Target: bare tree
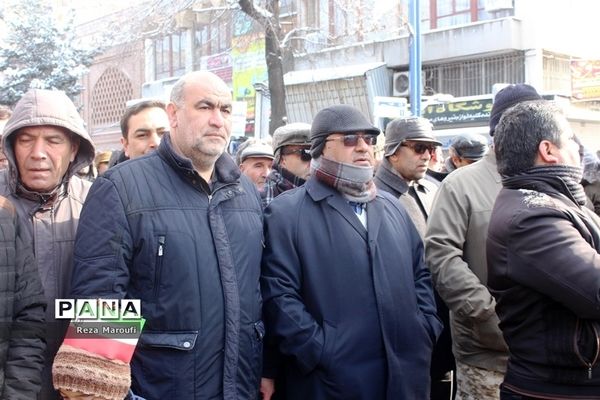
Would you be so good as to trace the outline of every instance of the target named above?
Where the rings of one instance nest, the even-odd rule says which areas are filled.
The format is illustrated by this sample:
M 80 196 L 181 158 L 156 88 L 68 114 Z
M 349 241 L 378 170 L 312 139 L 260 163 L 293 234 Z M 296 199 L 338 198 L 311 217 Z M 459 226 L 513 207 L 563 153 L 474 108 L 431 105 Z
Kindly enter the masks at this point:
M 266 8 L 260 8 L 251 0 L 239 0 L 239 4 L 242 11 L 256 21 L 264 28 L 265 34 L 265 57 L 267 66 L 268 80 L 268 84 L 270 93 L 271 115 L 269 126 L 270 135 L 279 127 L 285 124 L 286 117 L 285 98 L 285 89 L 283 77 L 284 72 L 283 67 L 283 61 L 282 30 L 279 19 L 279 0 L 268 0 Z

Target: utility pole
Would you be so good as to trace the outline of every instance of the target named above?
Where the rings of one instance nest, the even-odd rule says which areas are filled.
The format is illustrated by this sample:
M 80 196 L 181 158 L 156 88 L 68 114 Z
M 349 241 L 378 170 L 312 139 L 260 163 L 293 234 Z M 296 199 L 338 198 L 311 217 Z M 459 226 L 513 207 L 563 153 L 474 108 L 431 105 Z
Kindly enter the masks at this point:
M 417 116 L 421 116 L 421 89 L 422 85 L 421 80 L 421 67 L 422 63 L 421 56 L 421 34 L 420 11 L 420 0 L 409 0 L 409 23 L 410 27 L 409 31 L 411 32 L 409 50 L 409 76 L 410 88 L 409 92 L 410 96 L 410 107 L 412 115 Z

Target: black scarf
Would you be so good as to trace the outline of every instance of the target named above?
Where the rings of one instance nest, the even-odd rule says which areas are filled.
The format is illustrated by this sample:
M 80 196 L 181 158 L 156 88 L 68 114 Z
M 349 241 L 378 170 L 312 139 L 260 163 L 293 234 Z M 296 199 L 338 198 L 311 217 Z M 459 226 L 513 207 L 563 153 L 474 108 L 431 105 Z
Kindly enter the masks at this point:
M 586 196 L 583 187 L 580 183 L 582 178 L 583 172 L 583 168 L 564 165 L 544 165 L 542 166 L 536 166 L 529 169 L 520 174 L 512 176 L 506 176 L 502 178 L 503 186 L 510 188 L 519 187 L 518 182 L 522 182 L 523 178 L 533 177 L 537 180 L 542 180 L 550 185 L 561 193 L 570 198 L 579 205 L 586 205 Z

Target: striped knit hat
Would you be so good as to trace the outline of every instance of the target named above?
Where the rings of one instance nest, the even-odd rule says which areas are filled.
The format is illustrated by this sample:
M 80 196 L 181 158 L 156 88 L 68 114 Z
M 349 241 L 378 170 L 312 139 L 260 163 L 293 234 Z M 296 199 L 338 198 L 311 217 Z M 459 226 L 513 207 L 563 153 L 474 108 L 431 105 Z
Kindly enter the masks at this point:
M 58 390 L 65 390 L 94 396 L 108 400 L 123 400 L 128 393 L 131 383 L 129 364 L 119 360 L 111 360 L 91 352 L 63 344 L 55 357 L 52 371 L 54 387 Z

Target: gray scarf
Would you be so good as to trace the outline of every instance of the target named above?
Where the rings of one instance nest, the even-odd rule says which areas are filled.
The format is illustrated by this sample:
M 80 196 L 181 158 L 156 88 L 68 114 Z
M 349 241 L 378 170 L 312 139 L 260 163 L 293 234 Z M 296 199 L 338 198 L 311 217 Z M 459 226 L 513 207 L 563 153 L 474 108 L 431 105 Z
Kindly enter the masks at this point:
M 337 162 L 321 156 L 311 160 L 311 175 L 323 183 L 336 189 L 349 201 L 360 203 L 366 203 L 374 199 L 376 195 L 376 188 L 373 179 L 373 167 L 363 167 L 350 164 Z

